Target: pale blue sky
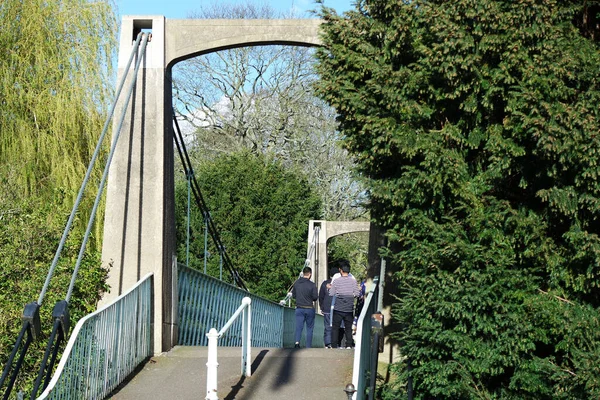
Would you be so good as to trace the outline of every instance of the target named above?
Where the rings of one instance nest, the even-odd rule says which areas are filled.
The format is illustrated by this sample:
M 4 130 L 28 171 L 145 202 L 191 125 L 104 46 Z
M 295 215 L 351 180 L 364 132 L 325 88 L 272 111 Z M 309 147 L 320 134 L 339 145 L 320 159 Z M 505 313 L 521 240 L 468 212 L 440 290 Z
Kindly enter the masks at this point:
M 310 17 L 306 12 L 317 8 L 314 0 L 206 0 L 115 0 L 120 15 L 163 15 L 167 18 L 187 18 L 190 12 L 198 11 L 202 5 L 209 5 L 217 2 L 230 3 L 246 3 L 247 1 L 254 2 L 258 4 L 269 4 L 275 9 L 286 12 L 294 10 L 301 16 Z M 339 13 L 353 9 L 355 0 L 324 0 L 324 4 L 335 9 Z

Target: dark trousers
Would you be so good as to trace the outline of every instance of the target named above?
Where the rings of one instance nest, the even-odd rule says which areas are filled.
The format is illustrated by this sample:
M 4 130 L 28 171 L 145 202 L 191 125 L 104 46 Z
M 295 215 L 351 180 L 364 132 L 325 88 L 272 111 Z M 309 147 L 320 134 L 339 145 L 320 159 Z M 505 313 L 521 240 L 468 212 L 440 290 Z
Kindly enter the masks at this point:
M 346 344 L 347 347 L 353 347 L 354 345 L 352 335 L 353 312 L 341 312 L 334 310 L 333 314 L 332 323 L 333 324 L 332 331 L 332 347 L 337 348 L 338 346 L 339 332 L 340 326 L 342 321 L 344 321 L 345 328 Z
M 296 308 L 295 313 L 295 320 L 296 324 L 295 335 L 295 342 L 300 342 L 301 336 L 305 322 L 306 324 L 306 347 L 311 349 L 312 345 L 313 332 L 315 319 L 315 310 L 312 308 Z
M 332 335 L 331 318 L 331 314 L 329 313 L 323 313 L 324 319 L 324 342 L 325 346 L 331 345 L 332 341 Z

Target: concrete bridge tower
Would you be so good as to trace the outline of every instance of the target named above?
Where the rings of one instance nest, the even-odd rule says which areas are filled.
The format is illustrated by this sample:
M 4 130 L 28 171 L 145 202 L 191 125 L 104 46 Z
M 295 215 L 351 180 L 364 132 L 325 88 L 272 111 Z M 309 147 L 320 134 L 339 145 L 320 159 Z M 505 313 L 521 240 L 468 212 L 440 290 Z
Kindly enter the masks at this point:
M 173 129 L 171 71 L 173 65 L 182 60 L 210 52 L 245 46 L 277 44 L 319 46 L 318 29 L 321 21 L 314 19 L 292 20 L 173 20 L 158 16 L 125 16 L 122 21 L 118 63 L 119 80 L 125 74 L 131 74 L 125 67 L 138 31 L 152 32 L 152 38 L 147 47 L 133 97 L 127 108 L 127 113 L 110 170 L 107 193 L 102 256 L 103 264 L 110 268 L 109 277 L 110 292 L 103 301 L 109 300 L 123 293 L 143 276 L 151 271 L 154 275 L 154 327 L 153 344 L 155 353 L 165 352 L 177 343 L 177 287 L 175 242 Z M 125 106 L 121 99 L 114 113 L 119 116 Z

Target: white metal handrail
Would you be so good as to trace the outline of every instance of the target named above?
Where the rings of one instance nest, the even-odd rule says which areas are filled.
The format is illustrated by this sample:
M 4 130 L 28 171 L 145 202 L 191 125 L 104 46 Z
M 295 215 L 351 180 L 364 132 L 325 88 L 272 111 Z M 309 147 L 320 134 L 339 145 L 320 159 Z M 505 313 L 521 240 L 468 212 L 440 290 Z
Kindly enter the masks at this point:
M 206 400 L 218 400 L 217 387 L 217 376 L 218 360 L 217 355 L 218 341 L 241 314 L 242 314 L 242 349 L 241 374 L 250 377 L 251 373 L 251 301 L 250 297 L 243 297 L 242 303 L 220 331 L 217 332 L 215 328 L 211 328 L 206 335 L 208 339 L 208 360 L 206 364 L 207 368 L 207 391 Z

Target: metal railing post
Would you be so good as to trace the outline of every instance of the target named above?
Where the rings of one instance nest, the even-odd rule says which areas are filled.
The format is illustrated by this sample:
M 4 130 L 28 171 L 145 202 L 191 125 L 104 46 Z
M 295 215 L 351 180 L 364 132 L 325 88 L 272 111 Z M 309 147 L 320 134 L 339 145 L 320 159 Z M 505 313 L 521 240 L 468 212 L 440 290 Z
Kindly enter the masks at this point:
M 243 328 L 242 339 L 243 343 L 242 348 L 242 355 L 241 374 L 247 377 L 251 377 L 251 300 L 248 296 L 243 299 L 243 303 L 248 305 L 243 314 Z
M 217 370 L 218 366 L 217 353 L 218 343 L 219 334 L 215 328 L 211 328 L 209 332 L 206 335 L 208 339 L 208 360 L 206 364 L 207 368 L 207 392 L 205 400 L 218 400 L 217 389 Z

